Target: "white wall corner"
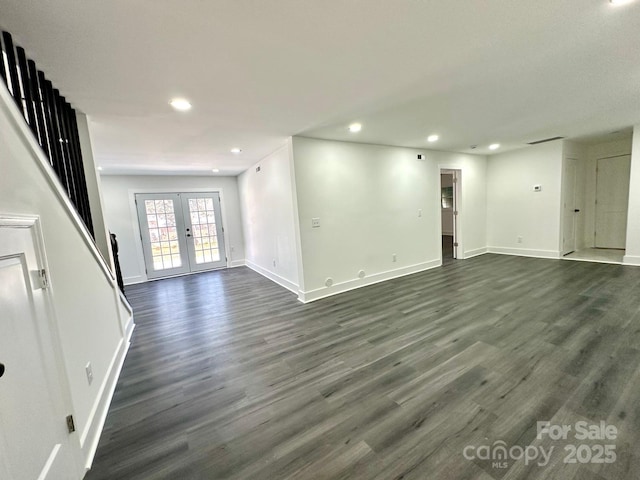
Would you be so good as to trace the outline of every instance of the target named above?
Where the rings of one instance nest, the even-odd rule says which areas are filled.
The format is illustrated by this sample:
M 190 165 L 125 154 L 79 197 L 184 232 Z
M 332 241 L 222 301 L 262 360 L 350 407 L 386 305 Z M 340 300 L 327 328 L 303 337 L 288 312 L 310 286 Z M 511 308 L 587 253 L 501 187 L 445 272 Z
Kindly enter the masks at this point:
M 299 289 L 298 285 L 283 277 L 279 275 L 274 272 L 255 264 L 249 260 L 245 260 L 246 266 L 265 277 L 269 279 L 290 291 L 298 295 Z
M 488 253 L 488 248 L 486 247 L 482 247 L 484 248 L 479 248 L 467 251 L 463 253 L 463 258 L 461 259 L 467 259 Z
M 147 281 L 146 277 L 144 277 L 139 275 L 137 276 L 124 277 L 123 280 L 125 286 L 130 285 L 132 285 L 146 282 Z
M 625 255 L 623 258 L 623 264 L 625 265 L 636 266 L 640 266 L 640 256 L 633 256 Z
M 304 264 L 303 260 L 300 224 L 301 220 L 299 214 L 298 200 L 297 183 L 295 168 L 294 140 L 293 137 L 289 137 L 287 144 L 290 166 L 290 172 L 292 192 L 292 200 L 294 219 L 294 230 L 296 257 L 298 273 L 298 280 L 300 292 L 304 291 L 305 280 L 304 277 Z

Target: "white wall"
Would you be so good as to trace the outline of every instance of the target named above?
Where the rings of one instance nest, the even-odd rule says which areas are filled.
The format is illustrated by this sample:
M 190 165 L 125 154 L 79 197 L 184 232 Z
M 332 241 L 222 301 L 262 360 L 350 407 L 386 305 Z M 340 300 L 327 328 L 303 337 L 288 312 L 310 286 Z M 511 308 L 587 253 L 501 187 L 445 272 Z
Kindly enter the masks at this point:
M 561 186 L 563 159 L 563 141 L 555 141 L 518 150 L 490 156 L 488 160 L 487 201 L 487 235 L 489 252 L 556 258 L 560 257 Z M 542 191 L 534 192 L 533 185 L 542 185 Z M 518 236 L 523 239 L 518 243 Z
M 48 275 L 50 282 L 49 294 L 53 305 L 54 315 L 67 378 L 58 380 L 63 384 L 68 384 L 72 410 L 77 430 L 76 436 L 83 462 L 90 461 L 97 442 L 117 375 L 126 352 L 127 342 L 121 323 L 120 299 L 115 282 L 102 258 L 75 212 L 49 164 L 4 86 L 0 84 L 0 199 L 0 213 L 11 215 L 36 215 L 40 217 L 49 269 Z M 90 386 L 86 380 L 85 364 L 92 362 L 94 380 Z M 11 415 L 28 415 L 30 412 L 12 412 Z
M 462 169 L 461 239 L 463 255 L 483 253 L 486 246 L 485 180 L 486 172 L 486 157 L 393 147 L 293 137 L 293 150 L 304 279 L 304 290 L 300 296 L 307 301 L 379 281 L 441 265 L 440 168 Z M 320 228 L 312 228 L 312 218 L 320 218 Z M 417 160 L 417 153 L 426 153 L 427 160 Z M 334 285 L 328 288 L 325 283 L 330 276 Z M 359 279 L 359 270 L 364 270 L 365 278 Z
M 139 283 L 147 280 L 134 197 L 135 193 L 154 193 L 204 191 L 220 191 L 225 241 L 229 251 L 229 266 L 244 265 L 244 242 L 236 177 L 204 176 L 119 176 L 101 175 L 101 182 L 104 204 L 104 210 L 108 229 L 117 236 L 119 251 L 119 259 L 125 284 Z
M 629 203 L 626 248 L 624 263 L 636 265 L 640 265 L 640 123 L 634 127 L 632 148 Z
M 297 222 L 295 188 L 293 184 L 291 139 L 286 145 L 248 169 L 238 177 L 239 188 L 245 238 L 246 265 L 298 294 L 300 288 L 299 275 L 299 243 L 297 239 Z M 260 172 L 255 171 L 259 166 Z

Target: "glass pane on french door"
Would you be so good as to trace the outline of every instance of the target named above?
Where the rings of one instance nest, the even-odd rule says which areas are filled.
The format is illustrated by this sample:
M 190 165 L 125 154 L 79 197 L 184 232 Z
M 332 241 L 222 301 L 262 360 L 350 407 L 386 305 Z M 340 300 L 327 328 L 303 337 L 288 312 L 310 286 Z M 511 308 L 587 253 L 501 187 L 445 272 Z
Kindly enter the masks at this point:
M 174 193 L 170 194 L 135 194 L 147 275 L 149 279 L 158 278 L 215 268 L 225 267 L 226 263 L 220 207 L 219 194 L 215 193 L 193 194 Z

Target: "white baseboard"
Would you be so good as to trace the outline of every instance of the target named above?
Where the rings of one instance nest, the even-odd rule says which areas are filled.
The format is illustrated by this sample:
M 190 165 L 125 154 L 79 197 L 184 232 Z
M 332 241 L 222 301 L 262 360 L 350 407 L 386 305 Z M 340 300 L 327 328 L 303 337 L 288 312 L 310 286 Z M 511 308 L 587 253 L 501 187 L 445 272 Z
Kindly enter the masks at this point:
M 145 277 L 141 275 L 137 275 L 137 276 L 128 277 L 124 277 L 123 280 L 124 285 L 131 285 L 141 283 L 143 283 L 147 281 L 146 277 Z
M 299 292 L 299 286 L 269 270 L 255 264 L 249 260 L 245 260 L 246 266 L 276 283 L 296 294 Z
M 121 340 L 109 367 L 105 380 L 101 386 L 99 394 L 90 415 L 85 429 L 82 433 L 80 439 L 80 444 L 85 465 L 85 470 L 88 471 L 91 467 L 105 423 L 106 418 L 109 408 L 123 364 L 130 346 L 131 335 L 134 327 L 133 318 L 127 328 L 128 336 Z
M 540 258 L 556 259 L 560 259 L 561 257 L 560 251 L 543 250 L 523 249 L 518 248 L 498 247 L 493 247 L 491 246 L 487 248 L 487 253 L 493 253 L 498 254 L 520 256 Z
M 640 256 L 636 256 L 626 255 L 623 258 L 623 264 L 625 265 L 640 266 Z
M 471 250 L 464 252 L 464 256 L 463 259 L 467 259 L 488 253 L 488 251 L 487 247 L 482 247 L 484 248 L 480 248 Z
M 416 273 L 438 267 L 442 265 L 442 259 L 437 259 L 430 261 L 374 274 L 367 276 L 361 279 L 359 278 L 335 284 L 330 287 L 321 288 L 304 292 L 300 290 L 298 293 L 300 302 L 307 303 L 348 291 L 400 277 Z
M 246 261 L 243 259 L 239 260 L 232 260 L 230 263 L 229 268 L 234 268 L 244 266 L 246 265 Z

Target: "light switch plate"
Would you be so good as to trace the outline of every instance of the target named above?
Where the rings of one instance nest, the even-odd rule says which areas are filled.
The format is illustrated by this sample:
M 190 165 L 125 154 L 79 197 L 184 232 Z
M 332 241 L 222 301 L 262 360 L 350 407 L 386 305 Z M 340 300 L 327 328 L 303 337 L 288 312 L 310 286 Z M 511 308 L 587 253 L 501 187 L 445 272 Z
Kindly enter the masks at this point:
M 316 228 L 320 227 L 320 218 L 312 218 L 312 228 Z

